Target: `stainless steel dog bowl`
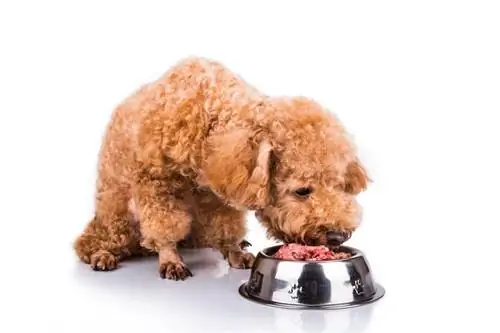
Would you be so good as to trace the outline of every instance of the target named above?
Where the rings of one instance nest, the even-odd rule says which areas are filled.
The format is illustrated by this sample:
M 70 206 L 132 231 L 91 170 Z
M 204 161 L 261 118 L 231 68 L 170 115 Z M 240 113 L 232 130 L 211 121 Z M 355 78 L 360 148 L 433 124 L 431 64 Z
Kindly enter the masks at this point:
M 239 294 L 247 299 L 271 306 L 302 309 L 338 309 L 358 306 L 373 302 L 384 296 L 386 290 L 373 280 L 371 269 L 365 255 L 359 250 L 351 247 L 343 246 L 339 248 L 340 251 L 351 253 L 351 258 L 339 260 L 311 261 L 299 261 L 275 259 L 271 256 L 278 250 L 281 245 L 277 245 L 260 251 L 251 270 L 249 281 L 239 287 Z

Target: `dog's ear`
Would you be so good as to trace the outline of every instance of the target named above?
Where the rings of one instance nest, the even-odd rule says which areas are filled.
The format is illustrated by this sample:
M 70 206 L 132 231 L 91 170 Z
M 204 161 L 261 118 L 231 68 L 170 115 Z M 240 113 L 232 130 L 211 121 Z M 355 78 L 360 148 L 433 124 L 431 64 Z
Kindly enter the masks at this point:
M 345 174 L 344 179 L 344 187 L 346 192 L 352 194 L 356 195 L 363 191 L 367 189 L 367 187 L 371 180 L 368 176 L 365 168 L 359 160 L 354 160 L 348 164 Z
M 205 147 L 205 156 L 203 160 L 202 174 L 203 182 L 207 185 L 217 194 L 230 203 L 253 210 L 262 208 L 269 203 L 270 198 L 271 172 L 272 164 L 271 158 L 273 149 L 269 141 L 253 132 L 246 129 L 237 129 L 220 135 L 216 135 L 209 138 Z

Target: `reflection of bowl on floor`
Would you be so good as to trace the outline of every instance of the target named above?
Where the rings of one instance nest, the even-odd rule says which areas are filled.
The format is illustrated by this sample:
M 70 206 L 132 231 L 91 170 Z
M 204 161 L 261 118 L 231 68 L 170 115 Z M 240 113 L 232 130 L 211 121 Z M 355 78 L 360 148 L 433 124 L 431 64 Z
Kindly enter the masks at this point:
M 351 247 L 341 246 L 338 251 L 350 253 L 351 257 L 346 259 L 317 261 L 305 261 L 283 260 L 271 257 L 282 245 L 277 245 L 263 250 L 259 252 L 252 268 L 249 281 L 242 285 L 239 289 L 240 294 L 246 298 L 267 305 L 292 308 L 327 308 L 336 309 L 357 306 L 373 302 L 384 296 L 385 292 L 384 288 L 374 281 L 369 264 L 364 254 L 359 250 Z

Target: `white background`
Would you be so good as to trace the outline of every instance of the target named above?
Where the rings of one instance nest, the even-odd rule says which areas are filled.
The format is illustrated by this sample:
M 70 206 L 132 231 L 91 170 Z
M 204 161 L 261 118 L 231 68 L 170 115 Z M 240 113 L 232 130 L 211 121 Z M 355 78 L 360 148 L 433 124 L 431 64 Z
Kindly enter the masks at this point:
M 0 332 L 390 332 L 437 332 L 460 329 L 499 332 L 495 317 L 498 297 L 498 215 L 500 76 L 500 6 L 498 1 L 249 1 L 106 2 L 102 1 L 2 1 L 0 7 L 0 133 L 1 259 Z M 374 183 L 359 199 L 365 209 L 363 225 L 348 243 L 365 251 L 377 280 L 388 290 L 384 298 L 371 306 L 339 312 L 305 312 L 268 308 L 246 302 L 236 292 L 249 271 L 230 271 L 217 255 L 204 250 L 187 256 L 196 277 L 182 283 L 162 280 L 158 278 L 155 259 L 124 263 L 119 270 L 108 273 L 94 272 L 77 261 L 70 245 L 93 214 L 93 196 L 97 154 L 104 129 L 114 106 L 140 85 L 158 77 L 176 61 L 191 54 L 218 59 L 267 94 L 284 95 L 302 94 L 316 99 L 338 115 L 355 138 Z M 253 218 L 249 217 L 249 237 L 255 251 L 269 243 Z

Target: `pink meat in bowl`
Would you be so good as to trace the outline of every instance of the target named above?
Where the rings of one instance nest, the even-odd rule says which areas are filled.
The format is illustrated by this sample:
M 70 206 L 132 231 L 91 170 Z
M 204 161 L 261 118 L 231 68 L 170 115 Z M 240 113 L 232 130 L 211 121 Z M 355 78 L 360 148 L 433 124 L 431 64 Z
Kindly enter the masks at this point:
M 351 254 L 344 252 L 335 252 L 331 250 L 325 246 L 311 246 L 296 244 L 290 243 L 292 244 L 286 244 L 280 247 L 278 251 L 273 255 L 273 258 L 285 260 L 300 260 L 311 261 L 334 260 L 338 260 L 350 258 Z

